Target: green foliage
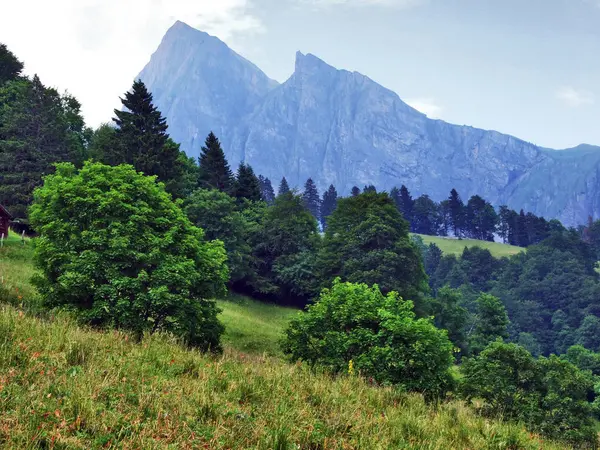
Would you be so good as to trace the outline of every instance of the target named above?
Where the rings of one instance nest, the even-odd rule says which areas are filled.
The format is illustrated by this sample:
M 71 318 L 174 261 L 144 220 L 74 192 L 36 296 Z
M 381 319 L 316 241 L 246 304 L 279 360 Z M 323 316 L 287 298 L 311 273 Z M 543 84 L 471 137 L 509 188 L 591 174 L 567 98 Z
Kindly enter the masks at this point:
M 432 312 L 434 316 L 434 323 L 437 327 L 448 331 L 448 336 L 451 342 L 460 350 L 463 355 L 468 353 L 468 345 L 465 327 L 469 319 L 469 313 L 462 305 L 462 296 L 459 291 L 446 287 L 442 287 L 438 292 L 436 297 L 432 302 Z
M 595 446 L 597 438 L 593 428 L 592 405 L 587 401 L 594 396 L 593 380 L 590 374 L 581 371 L 573 365 L 554 356 L 537 360 L 526 350 L 518 345 L 493 342 L 477 357 L 464 362 L 461 368 L 463 375 L 460 388 L 467 399 L 484 399 L 483 411 L 490 415 L 521 421 L 531 429 L 551 437 L 579 445 Z
M 193 224 L 204 230 L 206 239 L 211 240 L 221 240 L 224 244 L 227 254 L 232 283 L 249 283 L 254 279 L 255 267 L 255 261 L 253 256 L 251 243 L 258 230 L 258 222 L 244 209 L 239 208 L 234 198 L 218 190 L 212 190 L 198 189 L 184 201 L 186 214 Z M 264 214 L 264 205 L 248 203 L 247 208 L 260 208 L 258 215 Z
M 139 337 L 145 332 L 165 330 L 180 336 L 190 344 L 205 349 L 218 349 L 222 326 L 216 318 L 217 308 L 211 298 L 224 293 L 228 273 L 225 263 L 226 256 L 221 242 L 205 242 L 202 230 L 193 226 L 154 178 L 141 175 L 130 166 L 113 167 L 89 162 L 78 172 L 72 164 L 58 164 L 56 174 L 46 177 L 44 185 L 35 192 L 35 200 L 30 211 L 32 225 L 41 234 L 36 246 L 36 262 L 41 272 L 37 285 L 47 307 L 73 307 L 85 321 L 102 326 L 108 325 L 134 331 Z
M 493 235 L 496 229 L 497 215 L 492 205 L 479 196 L 475 195 L 470 198 L 465 208 L 465 227 L 469 237 L 480 240 L 493 241 Z
M 290 192 L 277 196 L 274 205 L 268 208 L 257 234 L 253 253 L 258 262 L 257 278 L 253 285 L 256 293 L 269 296 L 280 302 L 303 304 L 314 294 L 317 289 L 315 275 L 315 255 L 319 248 L 320 242 L 316 220 L 305 207 L 301 197 Z
M 594 376 L 600 376 L 600 354 L 587 349 L 580 345 L 570 346 L 565 355 L 561 355 L 561 358 L 573 364 L 582 370 L 590 370 Z
M 53 163 L 68 161 L 79 164 L 83 160 L 85 136 L 84 122 L 80 112 L 80 105 L 75 98 L 66 95 L 60 96 L 56 90 L 45 87 L 36 75 L 31 81 L 24 78 L 8 82 L 0 87 L 0 203 L 6 207 L 15 218 L 26 218 L 28 206 L 31 202 L 33 190 L 42 183 L 42 176 L 53 172 Z
M 0 43 L 0 86 L 5 83 L 9 81 L 13 81 L 19 77 L 24 67 L 23 63 L 9 50 L 5 44 Z
M 321 203 L 320 214 L 320 218 L 322 229 L 326 231 L 328 219 L 335 210 L 337 206 L 338 198 L 338 194 L 334 186 L 330 185 L 327 191 L 324 192 Z
M 164 182 L 167 189 L 173 194 L 180 194 L 169 190 L 183 175 L 183 168 L 181 162 L 179 145 L 170 139 L 167 133 L 166 119 L 153 104 L 153 97 L 141 80 L 137 80 L 121 101 L 126 110 L 114 110 L 115 117 L 113 120 L 117 127 L 115 134 L 115 146 L 107 151 L 101 161 L 112 165 L 116 165 L 124 163 L 133 165 L 136 170 L 147 175 L 156 175 L 159 181 Z
M 269 178 L 266 178 L 259 174 L 259 181 L 261 188 L 261 192 L 263 200 L 269 205 L 273 204 L 275 200 L 275 193 L 271 182 Z
M 290 192 L 290 188 L 287 181 L 285 177 L 283 177 L 280 183 L 278 190 L 278 195 L 286 194 Z
M 477 300 L 477 315 L 475 329 L 473 334 L 470 338 L 470 344 L 472 351 L 476 354 L 483 350 L 489 343 L 500 339 L 504 339 L 508 338 L 508 330 L 509 320 L 504 306 L 498 298 L 488 294 L 482 294 Z
M 310 177 L 305 184 L 304 192 L 302 194 L 302 198 L 305 206 L 318 221 L 320 217 L 320 212 L 321 202 L 317 188 L 313 180 Z
M 287 331 L 283 348 L 292 360 L 302 359 L 312 365 L 323 366 L 335 372 L 347 372 L 350 366 L 364 377 L 371 377 L 379 383 L 400 385 L 409 390 L 421 391 L 433 396 L 443 395 L 450 386 L 449 368 L 452 362 L 452 346 L 445 331 L 439 330 L 427 319 L 415 319 L 412 302 L 403 300 L 394 292 L 383 295 L 377 286 L 369 287 L 365 284 L 343 283 L 336 279 L 331 289 L 324 289 L 316 302 L 307 308 L 307 312 L 293 319 Z
M 261 189 L 261 184 L 258 178 L 255 174 L 251 166 L 243 163 L 241 163 L 238 169 L 237 175 L 235 183 L 234 196 L 240 200 L 245 199 L 254 202 L 262 201 L 263 199 Z
M 206 137 L 205 144 L 201 149 L 201 153 L 199 159 L 199 167 L 198 187 L 205 189 L 216 189 L 229 194 L 233 193 L 235 186 L 235 179 L 222 149 L 218 138 L 212 132 Z
M 593 315 L 586 315 L 576 333 L 576 342 L 586 348 L 596 351 L 600 350 L 600 319 Z
M 369 192 L 358 196 L 340 199 L 336 209 L 329 219 L 321 253 L 319 257 L 319 267 L 324 287 L 338 276 L 347 281 L 379 285 L 384 293 L 395 291 L 405 298 L 412 298 L 415 302 L 420 313 L 424 308 L 422 301 L 423 294 L 427 289 L 426 278 L 419 252 L 411 242 L 408 233 L 408 224 L 403 218 L 388 195 L 384 193 L 379 194 Z

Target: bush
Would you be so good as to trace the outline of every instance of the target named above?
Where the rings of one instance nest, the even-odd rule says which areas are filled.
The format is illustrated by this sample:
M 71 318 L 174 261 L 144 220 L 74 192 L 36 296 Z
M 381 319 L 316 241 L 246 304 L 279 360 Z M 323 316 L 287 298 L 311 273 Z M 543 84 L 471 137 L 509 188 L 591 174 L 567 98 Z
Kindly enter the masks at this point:
M 355 371 L 380 383 L 400 385 L 409 390 L 421 391 L 431 395 L 443 395 L 450 384 L 449 368 L 452 363 L 452 345 L 448 339 L 446 331 L 436 329 L 429 319 L 415 319 L 412 302 L 402 300 L 395 291 L 384 296 L 377 285 L 369 287 L 365 284 L 343 283 L 336 279 L 331 289 L 324 289 L 316 303 L 308 307 L 307 311 L 291 321 L 282 347 L 292 360 L 304 360 L 310 364 L 323 366 L 335 372 Z
M 76 310 L 84 320 L 94 325 L 115 327 L 130 330 L 140 336 L 145 332 L 168 331 L 181 337 L 190 344 L 205 349 L 218 349 L 223 326 L 217 320 L 218 309 L 211 298 L 224 292 L 228 274 L 222 242 L 205 242 L 202 230 L 193 226 L 155 178 L 141 175 L 130 166 L 113 167 L 89 162 L 79 171 L 70 163 L 57 165 L 56 174 L 46 177 L 43 187 L 36 190 L 30 213 L 31 223 L 40 235 L 35 250 L 36 263 L 42 274 L 35 282 L 48 307 L 68 307 Z
M 490 344 L 478 357 L 469 359 L 462 365 L 461 370 L 464 376 L 461 381 L 461 392 L 468 399 L 481 399 L 485 401 L 482 411 L 488 415 L 502 417 L 523 422 L 531 429 L 550 437 L 579 445 L 596 443 L 596 437 L 593 427 L 591 400 L 594 396 L 594 385 L 591 373 L 582 371 L 573 365 L 556 357 L 535 359 L 527 350 L 515 344 L 506 344 L 499 341 Z

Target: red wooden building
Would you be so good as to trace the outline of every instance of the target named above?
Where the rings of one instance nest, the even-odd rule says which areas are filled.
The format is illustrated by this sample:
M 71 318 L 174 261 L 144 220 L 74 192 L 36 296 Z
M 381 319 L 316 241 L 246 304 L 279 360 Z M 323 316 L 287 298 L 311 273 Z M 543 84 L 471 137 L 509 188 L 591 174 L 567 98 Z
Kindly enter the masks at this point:
M 9 223 L 12 218 L 12 217 L 8 211 L 1 204 L 0 207 L 0 236 L 4 235 L 5 239 L 8 235 L 9 227 Z

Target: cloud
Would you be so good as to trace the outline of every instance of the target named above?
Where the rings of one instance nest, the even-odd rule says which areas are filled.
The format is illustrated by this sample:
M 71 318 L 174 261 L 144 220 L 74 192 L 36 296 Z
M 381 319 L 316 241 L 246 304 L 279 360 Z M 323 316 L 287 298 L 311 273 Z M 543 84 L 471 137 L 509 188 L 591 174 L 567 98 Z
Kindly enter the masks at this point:
M 570 86 L 564 86 L 559 89 L 556 93 L 556 98 L 560 100 L 570 107 L 578 107 L 586 105 L 590 105 L 595 103 L 595 99 L 593 93 L 583 90 L 578 90 Z
M 238 34 L 260 31 L 262 26 L 259 20 L 249 12 L 251 0 L 32 0 L 4 2 L 0 16 L 0 42 L 5 43 L 25 64 L 27 74 L 38 73 L 44 83 L 62 90 L 67 89 L 82 102 L 87 124 L 95 126 L 112 118 L 112 109 L 119 106 L 118 98 L 130 87 L 134 77 L 138 74 L 147 62 L 168 28 L 178 19 L 229 42 Z
M 405 103 L 424 114 L 426 114 L 429 118 L 436 119 L 440 118 L 440 116 L 443 110 L 443 107 L 437 104 L 434 99 L 428 98 L 417 98 L 405 100 Z

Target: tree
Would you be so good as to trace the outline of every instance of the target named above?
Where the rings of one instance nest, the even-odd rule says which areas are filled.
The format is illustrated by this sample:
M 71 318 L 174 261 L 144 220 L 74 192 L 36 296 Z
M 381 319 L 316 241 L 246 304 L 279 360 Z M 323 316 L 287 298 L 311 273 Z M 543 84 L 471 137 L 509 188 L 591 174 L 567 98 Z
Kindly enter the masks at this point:
M 15 218 L 26 219 L 28 206 L 31 202 L 33 190 L 42 183 L 42 177 L 54 171 L 53 163 L 67 161 L 79 164 L 83 161 L 86 132 L 85 125 L 80 112 L 80 104 L 76 99 L 67 95 L 60 96 L 56 90 L 47 88 L 43 85 L 38 77 L 34 76 L 31 80 L 25 78 L 5 83 L 0 87 L 0 151 L 0 203 L 6 207 Z
M 594 399 L 594 382 L 591 374 L 583 372 L 568 362 L 561 360 L 555 355 L 537 360 L 526 350 L 518 345 L 493 342 L 478 357 L 467 360 L 460 368 L 463 375 L 461 382 L 461 391 L 467 399 L 483 399 L 483 412 L 492 416 L 498 416 L 523 423 L 531 430 L 540 432 L 548 437 L 566 442 L 580 448 L 595 447 L 597 439 L 592 416 L 592 406 L 588 399 Z
M 408 223 L 403 219 L 388 195 L 384 193 L 379 194 L 370 192 L 354 197 L 339 199 L 337 208 L 329 218 L 322 251 L 319 257 L 319 271 L 323 287 L 327 286 L 334 278 L 338 277 L 351 282 L 365 282 L 370 285 L 378 284 L 384 293 L 395 291 L 399 293 L 405 298 L 410 298 L 417 302 L 418 311 L 421 313 L 423 293 L 427 290 L 426 277 L 418 250 L 410 241 L 408 233 Z
M 184 202 L 186 215 L 194 225 L 204 230 L 206 239 L 211 241 L 217 239 L 223 242 L 227 252 L 228 264 L 230 271 L 230 282 L 235 286 L 240 284 L 244 286 L 253 282 L 256 269 L 256 262 L 253 256 L 251 243 L 258 230 L 259 224 L 238 208 L 235 199 L 221 191 L 198 189 L 191 194 Z
M 375 186 L 371 184 L 372 185 L 368 185 L 364 186 L 363 191 L 363 193 L 367 193 L 371 192 L 372 193 L 376 193 L 377 191 Z
M 499 209 L 498 218 L 498 228 L 497 230 L 499 235 L 503 240 L 505 244 L 509 242 L 510 232 L 511 228 L 512 212 L 506 205 L 502 205 Z
M 116 135 L 118 145 L 109 157 L 109 164 L 120 164 L 124 163 L 133 165 L 136 170 L 148 175 L 156 175 L 159 181 L 167 183 L 182 177 L 182 169 L 179 158 L 180 153 L 179 145 L 169 139 L 167 132 L 168 127 L 165 119 L 153 103 L 153 97 L 141 80 L 137 80 L 121 100 L 124 110 L 113 110 L 116 117 L 112 119 L 117 126 Z
M 431 243 L 427 246 L 423 256 L 424 263 L 424 267 L 427 274 L 431 276 L 437 269 L 441 261 L 443 254 L 442 250 L 434 243 Z
M 320 217 L 320 199 L 319 194 L 317 188 L 315 184 L 310 177 L 306 182 L 302 198 L 305 206 L 318 221 Z
M 24 67 L 23 63 L 9 50 L 5 44 L 0 43 L 0 86 L 6 82 L 16 80 L 20 76 L 22 71 Z
M 241 163 L 238 169 L 234 192 L 234 196 L 240 200 L 245 199 L 250 201 L 257 202 L 262 200 L 262 195 L 260 181 L 256 176 L 251 166 L 243 163 Z
M 201 153 L 199 159 L 199 167 L 198 187 L 205 189 L 216 189 L 229 194 L 233 193 L 235 185 L 235 180 L 218 138 L 211 131 L 205 140 L 205 144 L 201 149 Z
M 496 227 L 497 215 L 492 205 L 479 196 L 475 195 L 470 198 L 465 210 L 465 228 L 471 238 L 480 240 L 493 241 Z
M 443 396 L 450 386 L 451 380 L 449 369 L 452 363 L 451 346 L 445 331 L 436 329 L 429 319 L 415 319 L 412 301 L 405 301 L 393 291 L 384 296 L 377 286 L 370 287 L 365 284 L 343 283 L 337 278 L 330 289 L 324 289 L 316 302 L 308 307 L 307 311 L 292 320 L 287 330 L 283 348 L 292 361 L 303 360 L 310 364 L 323 366 L 335 372 L 355 371 L 380 383 L 388 383 L 400 385 L 406 389 L 423 392 L 431 396 Z
M 321 204 L 321 210 L 320 219 L 323 231 L 325 231 L 327 227 L 327 223 L 328 219 L 335 210 L 337 206 L 337 202 L 338 196 L 337 192 L 334 186 L 330 185 L 327 191 L 323 192 L 323 198 Z
M 468 345 L 465 327 L 469 317 L 468 311 L 461 305 L 462 301 L 462 296 L 460 291 L 452 289 L 446 286 L 439 290 L 436 297 L 432 303 L 432 310 L 434 317 L 434 323 L 437 327 L 448 331 L 448 336 L 451 342 L 461 351 L 463 355 L 468 353 Z
M 271 182 L 269 178 L 266 178 L 259 174 L 259 181 L 261 188 L 261 192 L 263 200 L 269 205 L 273 204 L 275 200 L 275 193 Z
M 450 213 L 450 219 L 452 228 L 456 237 L 461 237 L 464 225 L 464 204 L 461 199 L 458 193 L 455 189 L 452 189 L 450 195 L 448 199 L 448 205 Z
M 398 207 L 404 218 L 406 220 L 412 225 L 412 213 L 414 205 L 414 202 L 408 190 L 405 185 L 402 185 L 400 189 L 400 199 Z
M 88 161 L 79 172 L 71 163 L 58 164 L 55 175 L 46 176 L 43 187 L 36 190 L 30 216 L 33 227 L 40 234 L 35 251 L 35 261 L 42 275 L 35 282 L 45 303 L 48 307 L 69 307 L 75 309 L 83 320 L 97 326 L 112 326 L 132 331 L 140 338 L 144 332 L 168 331 L 180 336 L 189 344 L 205 349 L 219 350 L 219 337 L 224 329 L 217 319 L 218 308 L 212 299 L 225 293 L 225 283 L 228 277 L 225 252 L 221 242 L 205 242 L 203 230 L 193 226 L 154 178 L 143 176 L 127 165 L 113 167 Z
M 473 335 L 471 336 L 470 343 L 473 353 L 477 354 L 483 350 L 489 343 L 500 339 L 504 339 L 508 338 L 508 328 L 509 320 L 504 306 L 498 298 L 488 294 L 481 294 L 477 301 L 477 314 L 475 328 Z
M 320 241 L 316 220 L 304 206 L 301 197 L 290 191 L 277 196 L 274 205 L 267 209 L 256 237 L 253 253 L 258 265 L 256 280 L 253 285 L 255 293 L 281 303 L 293 303 L 303 306 L 316 291 L 315 268 L 315 257 Z
M 278 191 L 278 195 L 282 195 L 290 192 L 290 188 L 287 181 L 285 177 L 283 177 L 280 183 Z
M 413 204 L 411 215 L 412 224 L 411 228 L 413 232 L 421 234 L 432 235 L 437 235 L 438 233 L 440 223 L 439 216 L 438 205 L 426 195 L 421 195 Z
M 351 190 L 351 195 L 354 197 L 359 196 L 361 192 L 359 188 L 357 186 L 353 186 L 353 188 Z
M 600 351 L 600 319 L 593 315 L 586 315 L 576 333 L 576 343 L 586 348 L 595 351 Z

